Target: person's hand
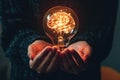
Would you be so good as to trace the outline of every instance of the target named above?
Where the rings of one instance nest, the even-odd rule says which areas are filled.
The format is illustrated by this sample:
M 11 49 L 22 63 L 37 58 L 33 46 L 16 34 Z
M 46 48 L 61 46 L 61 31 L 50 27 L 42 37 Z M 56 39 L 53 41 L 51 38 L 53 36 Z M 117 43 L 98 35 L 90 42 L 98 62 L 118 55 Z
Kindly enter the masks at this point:
M 48 43 L 44 41 L 39 41 L 32 43 L 28 48 L 28 56 L 30 57 L 30 61 L 29 65 L 31 69 L 35 70 L 39 73 L 46 73 L 55 71 L 57 69 L 56 65 L 57 67 L 57 63 L 58 57 L 57 48 L 56 47 L 52 47 L 51 44 Z
M 80 73 L 78 72 L 84 71 L 86 68 L 86 63 L 91 54 L 91 47 L 84 41 L 79 41 L 81 42 L 77 42 L 72 44 L 67 48 L 62 51 L 60 57 L 61 55 L 61 59 L 62 63 L 61 61 L 62 64 L 61 69 L 69 73 L 72 73 L 77 75 L 78 74 Z
M 28 46 L 28 55 L 30 59 L 34 59 L 35 56 L 46 47 L 48 46 L 52 46 L 53 45 L 49 43 L 42 40 L 37 40 L 35 41 L 31 44 Z
M 79 55 L 85 63 L 88 61 L 91 55 L 92 49 L 90 45 L 85 41 L 79 41 L 77 42 L 72 44 L 67 48 L 70 49 L 74 49 Z
M 76 75 L 80 73 L 78 72 L 84 71 L 86 68 L 85 64 L 79 55 L 74 49 L 69 49 L 68 48 L 64 49 L 60 54 L 61 62 L 61 67 L 60 68 L 61 70 L 71 74 L 75 74 Z

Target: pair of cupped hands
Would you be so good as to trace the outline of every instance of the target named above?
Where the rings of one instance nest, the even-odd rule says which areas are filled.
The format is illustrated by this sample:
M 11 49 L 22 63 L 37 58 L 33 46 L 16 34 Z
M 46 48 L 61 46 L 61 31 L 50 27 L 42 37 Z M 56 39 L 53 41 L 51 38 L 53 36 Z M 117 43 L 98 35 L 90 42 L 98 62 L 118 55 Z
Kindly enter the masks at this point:
M 59 69 L 65 72 L 72 74 L 80 74 L 78 73 L 86 69 L 86 64 L 89 59 L 90 58 L 92 49 L 91 48 L 89 44 L 85 41 L 80 41 L 73 43 L 66 48 L 62 51 L 59 51 L 56 46 L 54 46 L 51 44 L 45 41 L 41 40 L 37 40 L 35 41 L 31 44 L 28 47 L 28 55 L 30 59 L 29 64 L 30 68 L 38 72 L 39 73 L 47 73 L 54 72 Z

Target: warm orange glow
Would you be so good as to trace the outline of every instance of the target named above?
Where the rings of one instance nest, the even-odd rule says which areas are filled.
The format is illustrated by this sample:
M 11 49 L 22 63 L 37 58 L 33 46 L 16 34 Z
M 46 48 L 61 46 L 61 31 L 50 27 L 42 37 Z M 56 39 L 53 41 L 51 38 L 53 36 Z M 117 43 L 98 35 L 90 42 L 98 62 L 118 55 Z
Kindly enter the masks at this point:
M 51 8 L 46 12 L 46 13 L 43 19 L 43 22 L 44 30 L 46 34 L 51 40 L 54 45 L 57 45 L 58 49 L 61 51 L 70 44 L 69 43 L 69 42 L 77 32 L 79 26 L 79 22 L 78 18 L 76 14 L 71 8 L 64 6 L 55 6 Z
M 69 31 L 72 31 L 75 27 L 75 22 L 72 16 L 71 17 L 71 13 L 67 13 L 61 10 L 57 12 L 56 12 L 46 18 L 48 19 L 47 24 L 47 25 L 50 29 L 54 30 L 59 33 L 59 32 L 63 32 L 67 34 L 71 32 Z

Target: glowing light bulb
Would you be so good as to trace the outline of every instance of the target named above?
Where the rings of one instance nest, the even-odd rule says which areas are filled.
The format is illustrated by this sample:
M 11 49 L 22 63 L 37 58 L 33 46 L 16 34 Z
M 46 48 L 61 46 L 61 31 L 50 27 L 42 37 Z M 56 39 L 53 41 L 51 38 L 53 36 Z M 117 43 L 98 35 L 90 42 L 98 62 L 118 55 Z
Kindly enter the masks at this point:
M 59 50 L 63 50 L 64 48 L 68 46 L 70 40 L 77 32 L 79 25 L 78 17 L 77 16 L 74 11 L 70 8 L 63 6 L 56 6 L 48 10 L 44 16 L 43 23 L 44 30 L 47 36 L 51 39 L 53 44 L 56 45 L 57 45 L 57 46 Z

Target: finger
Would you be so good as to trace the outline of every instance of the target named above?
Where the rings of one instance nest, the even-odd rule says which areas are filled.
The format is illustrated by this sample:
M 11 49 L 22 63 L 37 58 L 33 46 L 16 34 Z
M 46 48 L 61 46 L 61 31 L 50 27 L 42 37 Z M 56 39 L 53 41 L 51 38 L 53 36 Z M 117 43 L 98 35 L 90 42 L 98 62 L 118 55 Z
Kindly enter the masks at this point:
M 69 49 L 68 52 L 65 54 L 69 64 L 70 70 L 69 69 L 70 73 L 78 74 L 76 73 L 78 73 L 77 69 L 78 71 L 78 67 L 75 61 L 75 59 L 72 55 L 72 53 Z
M 28 47 L 28 55 L 31 60 L 33 58 L 41 51 L 41 47 L 37 44 L 34 43 Z
M 84 64 L 84 63 L 81 57 L 76 51 L 72 49 L 71 51 L 73 56 L 75 57 L 76 61 L 76 63 L 77 61 L 79 65 Z M 82 52 L 81 54 L 83 54 Z
M 79 54 L 81 58 L 84 62 L 84 63 L 88 63 L 87 62 L 90 57 L 90 54 L 84 51 L 79 51 Z
M 32 68 L 33 64 L 33 59 L 32 61 L 30 58 L 29 63 L 30 68 Z
M 83 60 L 86 64 L 90 58 L 90 56 L 89 55 L 85 55 L 83 56 Z
M 64 69 L 63 70 L 64 66 L 63 61 L 64 63 L 63 59 L 63 55 L 60 51 L 59 58 L 59 69 L 63 71 Z
M 86 61 L 85 55 L 86 55 L 84 51 L 79 51 L 78 53 L 83 62 L 85 63 Z
M 47 68 L 51 61 L 56 52 L 57 49 L 53 48 L 52 49 L 47 55 L 44 59 L 44 61 L 42 61 L 41 65 L 40 63 L 37 69 L 35 69 L 41 73 L 45 73 Z
M 65 55 L 67 53 L 67 49 L 66 48 L 63 52 L 62 50 L 61 57 L 62 65 L 61 70 L 66 71 L 68 72 L 70 69 L 70 68 L 69 64 Z
M 27 54 L 30 59 L 31 57 L 31 55 L 33 51 L 31 44 L 28 48 L 28 54 Z
M 30 65 L 30 66 L 32 69 L 36 69 L 39 64 L 41 63 L 44 58 L 49 52 L 50 50 L 51 52 L 51 47 L 47 47 L 44 49 L 35 57 Z
M 57 52 L 56 51 L 55 55 L 49 65 L 46 71 L 47 72 L 52 72 L 57 70 L 57 66 L 59 58 L 59 53 Z
M 91 55 L 91 50 L 87 48 L 84 50 L 84 54 L 83 59 L 85 63 L 86 61 L 86 64 L 89 59 Z
M 78 64 L 79 70 L 77 71 L 81 71 L 86 69 L 86 66 L 84 62 L 79 55 L 75 50 L 71 50 L 72 52 L 72 54 L 76 61 L 77 66 Z

